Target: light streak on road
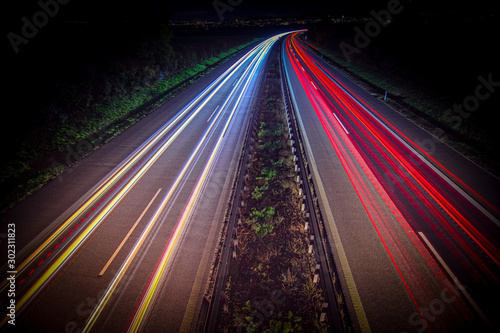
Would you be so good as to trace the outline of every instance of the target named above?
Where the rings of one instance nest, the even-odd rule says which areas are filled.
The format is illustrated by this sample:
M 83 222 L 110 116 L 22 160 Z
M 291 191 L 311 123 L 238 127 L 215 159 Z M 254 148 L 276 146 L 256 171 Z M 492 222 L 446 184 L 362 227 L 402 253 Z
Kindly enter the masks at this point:
M 407 200 L 405 211 L 412 210 L 412 220 L 422 221 L 422 225 L 436 232 L 436 234 L 464 267 L 476 267 L 492 285 L 498 285 L 498 278 L 495 274 L 495 270 L 474 247 L 470 239 L 498 266 L 500 262 L 498 220 L 482 206 L 487 207 L 495 213 L 499 211 L 490 204 L 413 142 L 360 97 L 334 77 L 331 73 L 309 54 L 298 38 L 298 33 L 287 37 L 283 54 L 291 65 L 288 70 L 293 71 L 313 108 L 366 211 L 417 309 L 428 303 L 425 283 L 405 263 L 412 260 L 384 215 L 387 210 L 380 205 L 381 199 L 394 215 L 409 238 L 439 280 L 443 281 L 445 274 L 429 252 L 427 248 L 416 235 L 391 198 L 397 196 L 400 206 L 402 200 Z M 455 185 L 454 181 L 469 189 L 478 202 Z M 387 192 L 381 183 L 383 179 L 393 191 Z M 426 158 L 440 167 L 440 172 Z M 469 302 L 478 311 L 477 307 L 469 298 Z M 420 312 L 422 320 L 426 320 L 424 313 Z M 469 238 L 463 237 L 463 231 Z
M 117 186 L 124 182 L 134 168 L 141 165 L 143 162 L 162 141 L 168 133 L 176 128 L 181 121 L 186 126 L 202 108 L 203 105 L 199 107 L 193 112 L 190 111 L 211 92 L 210 97 L 214 95 L 223 85 L 250 56 L 251 51 L 234 64 L 213 82 L 185 107 L 180 111 L 168 122 L 159 129 L 119 165 L 104 179 L 97 186 L 81 206 L 77 208 L 73 214 L 35 250 L 17 266 L 18 278 L 31 266 L 35 265 L 43 255 L 57 244 L 57 241 L 72 231 L 75 225 L 83 223 L 90 219 L 97 206 L 116 190 Z M 0 289 L 0 292 L 6 288 L 7 284 L 4 280 Z M 187 121 L 182 119 L 185 119 L 191 112 L 191 116 Z
M 103 276 L 105 272 L 114 259 L 128 239 L 137 226 L 148 210 L 162 189 L 160 188 L 155 194 L 141 214 L 124 238 L 103 268 L 98 275 L 99 277 Z
M 481 317 L 484 321 L 490 325 L 489 321 L 468 292 L 448 266 L 426 237 L 424 233 L 419 232 L 420 237 L 421 237 L 430 249 L 451 278 L 456 286 L 457 286 L 462 293 L 476 311 Z
M 359 153 L 347 135 L 347 130 L 327 104 L 314 85 L 313 89 L 307 86 L 307 82 L 313 82 L 304 76 L 299 77 L 315 111 L 319 118 L 321 123 L 349 178 L 367 213 L 369 218 L 405 287 L 421 316 L 422 320 L 426 321 L 425 317 L 420 308 L 420 304 L 425 304 L 423 300 L 416 298 L 415 289 L 421 293 L 415 272 L 408 265 L 400 265 L 411 259 L 397 243 L 397 239 L 392 234 L 392 229 L 385 216 L 382 208 L 372 196 L 370 187 L 375 188 L 398 221 L 403 225 L 405 230 L 410 230 L 406 221 Z M 429 255 L 421 245 L 418 249 L 424 254 L 427 260 L 431 260 Z M 440 271 L 436 269 L 435 274 L 442 276 Z M 358 171 L 360 167 L 364 173 L 363 175 Z M 291 63 L 295 68 L 297 64 Z M 368 184 L 365 179 L 369 180 Z
M 154 303 L 154 299 L 159 287 L 167 274 L 172 261 L 183 237 L 196 203 L 200 195 L 224 141 L 225 134 L 242 99 L 247 91 L 249 86 L 255 82 L 254 77 L 260 68 L 269 50 L 279 36 L 276 36 L 262 43 L 249 53 L 252 57 L 251 63 L 246 68 L 242 76 L 232 85 L 233 89 L 225 100 L 222 106 L 216 108 L 210 119 L 215 115 L 205 133 L 180 173 L 145 230 L 125 261 L 87 322 L 84 332 L 91 330 L 135 256 L 139 248 L 143 243 L 162 212 L 170 201 L 172 196 L 184 177 L 189 171 L 212 135 L 215 127 L 219 124 L 226 106 L 232 101 L 237 93 L 237 99 L 220 134 L 194 190 L 193 191 L 181 217 L 178 222 L 165 247 L 163 253 L 149 282 L 147 290 L 144 294 L 130 326 L 129 331 L 134 332 L 138 331 L 144 323 L 150 308 Z M 212 93 L 202 105 L 206 104 L 213 95 Z
M 491 240 L 493 235 L 488 235 L 487 228 L 482 228 L 480 223 L 470 223 L 474 221 L 480 221 L 493 228 L 499 222 L 489 214 L 484 214 L 484 211 L 477 209 L 478 205 L 472 198 L 466 198 L 445 180 L 441 179 L 422 157 L 417 156 L 381 125 L 371 112 L 381 117 L 374 109 L 367 105 L 361 105 L 358 101 L 362 99 L 355 96 L 354 92 L 350 91 L 344 86 L 340 86 L 337 80 L 332 80 L 330 75 L 325 75 L 326 69 L 318 67 L 317 62 L 313 62 L 303 49 L 296 41 L 292 41 L 296 50 L 302 60 L 327 91 L 343 109 L 343 114 L 348 116 L 352 122 L 358 125 L 358 129 L 385 158 L 385 162 L 394 163 L 394 166 L 402 166 L 393 168 L 404 181 L 414 189 L 414 193 L 423 201 L 429 210 L 433 204 L 420 193 L 419 187 L 438 204 L 496 264 L 500 266 L 500 250 Z M 434 210 L 434 216 L 452 233 L 453 228 L 440 213 Z M 479 196 L 485 206 L 492 206 Z M 460 241 L 465 248 L 471 253 L 470 248 Z M 450 178 L 456 179 L 458 178 L 450 173 Z M 416 148 L 422 151 L 419 146 L 413 143 Z
M 181 110 L 169 121 L 160 128 L 106 177 L 95 188 L 79 205 L 71 216 L 18 266 L 18 277 L 23 283 L 24 290 L 15 306 L 19 314 L 25 305 L 36 296 L 92 234 L 110 213 L 183 131 L 195 118 L 206 105 L 228 82 L 232 82 L 236 74 L 263 49 L 265 42 L 253 48 L 216 79 L 185 107 Z M 208 129 L 211 129 L 219 118 L 224 107 L 222 105 Z M 9 317 L 5 316 L 1 324 L 3 326 Z M 44 260 L 50 255 L 50 260 Z M 235 81 L 241 81 L 241 77 Z M 6 287 L 5 281 L 2 287 Z M 31 274 L 36 271 L 40 273 Z
M 138 332 L 144 324 L 149 310 L 159 289 L 159 287 L 162 283 L 170 266 L 176 251 L 181 241 L 194 209 L 195 205 L 199 198 L 208 176 L 211 170 L 222 145 L 225 134 L 240 103 L 250 84 L 253 82 L 252 79 L 257 72 L 277 37 L 264 41 L 261 49 L 240 79 L 235 86 L 230 96 L 231 97 L 233 93 L 241 84 L 244 77 L 247 77 L 241 89 L 236 102 L 227 120 L 214 148 L 194 189 L 180 219 L 165 248 L 163 254 L 139 306 L 129 327 L 128 332 Z M 251 72 L 248 71 L 251 67 Z

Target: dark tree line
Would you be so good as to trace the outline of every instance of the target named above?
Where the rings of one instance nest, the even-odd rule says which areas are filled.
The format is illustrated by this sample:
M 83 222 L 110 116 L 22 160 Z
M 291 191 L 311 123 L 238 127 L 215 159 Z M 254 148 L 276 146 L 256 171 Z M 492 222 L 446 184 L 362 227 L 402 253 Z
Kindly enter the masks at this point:
M 487 167 L 498 172 L 498 158 L 500 138 L 496 123 L 491 121 L 498 108 L 500 94 L 493 92 L 478 102 L 474 99 L 476 86 L 489 76 L 492 85 L 500 82 L 499 52 L 494 42 L 499 13 L 490 3 L 480 0 L 473 4 L 414 2 L 400 0 L 397 14 L 387 16 L 387 9 L 384 2 L 363 14 L 357 13 L 358 17 L 366 18 L 371 21 L 334 23 L 329 17 L 308 32 L 309 41 L 320 45 L 347 66 L 360 71 L 368 77 L 375 78 L 375 83 L 381 91 L 388 90 L 393 97 L 409 103 L 444 128 L 447 136 L 454 137 L 455 146 L 461 149 L 464 143 L 474 150 L 466 153 L 473 155 L 476 160 L 486 160 Z M 455 112 L 465 101 L 470 112 Z M 379 19 L 372 13 L 379 13 Z
M 59 8 L 57 14 L 26 43 L 19 44 L 17 54 L 9 44 L 3 70 L 5 105 L 2 122 L 2 164 L 7 166 L 0 176 L 2 191 L 10 192 L 12 188 L 32 177 L 37 171 L 47 167 L 48 160 L 56 153 L 65 149 L 65 145 L 85 140 L 85 136 L 101 130 L 96 119 L 104 117 L 127 117 L 128 110 L 113 112 L 113 105 L 128 104 L 131 96 L 141 96 L 132 102 L 140 104 L 157 84 L 161 83 L 165 86 L 174 86 L 194 72 L 188 70 L 219 54 L 249 41 L 250 37 L 201 38 L 194 36 L 177 37 L 168 20 L 168 15 L 155 0 L 147 1 L 139 7 L 129 6 L 125 3 L 109 4 L 73 2 Z M 35 3 L 32 7 L 21 8 L 13 12 L 7 28 L 14 32 L 22 33 L 22 16 L 31 20 L 31 15 L 40 10 Z M 108 120 L 104 119 L 101 126 L 108 126 L 114 119 Z M 168 85 L 161 82 L 168 81 Z

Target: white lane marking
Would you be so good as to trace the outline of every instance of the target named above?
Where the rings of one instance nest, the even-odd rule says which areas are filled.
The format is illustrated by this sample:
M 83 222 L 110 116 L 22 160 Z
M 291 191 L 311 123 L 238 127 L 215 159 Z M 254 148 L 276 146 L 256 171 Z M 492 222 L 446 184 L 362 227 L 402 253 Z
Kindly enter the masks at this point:
M 99 303 L 94 309 L 87 322 L 82 332 L 86 332 L 90 331 L 111 296 L 130 265 L 136 254 L 157 221 L 161 213 L 162 212 L 185 175 L 189 166 L 195 158 L 205 139 L 206 138 L 202 138 L 188 160 L 155 213 L 125 260 L 101 299 Z M 221 87 L 223 85 L 228 81 L 229 77 L 227 77 L 219 86 L 216 90 L 212 92 L 200 106 L 198 106 L 196 113 L 191 115 L 186 123 L 181 126 L 180 131 L 182 131 L 190 122 L 193 117 L 202 109 Z M 172 137 L 164 144 L 162 149 L 156 152 L 151 161 L 148 162 L 149 166 L 147 166 L 144 172 L 146 172 L 152 164 L 156 161 L 166 148 L 165 146 L 169 146 L 171 141 L 175 139 L 178 135 L 177 133 L 176 136 L 172 138 Z M 263 47 L 258 51 L 253 50 L 244 57 L 247 59 L 249 54 L 260 54 L 265 45 L 262 43 Z M 211 128 L 214 126 L 215 122 L 212 122 L 204 136 L 205 137 L 211 132 Z M 230 99 L 234 91 L 233 90 L 225 103 Z M 140 175 L 134 175 L 135 179 Z M 252 64 L 256 61 L 253 58 Z M 179 129 L 175 132 L 178 133 Z
M 440 263 L 452 279 L 455 284 L 460 290 L 471 305 L 477 312 L 484 321 L 489 325 L 491 325 L 489 321 L 481 310 L 461 283 L 441 257 L 427 238 L 422 232 L 417 232 L 424 241 Z
M 332 234 L 333 242 L 339 258 L 341 268 L 342 268 L 348 289 L 361 332 L 366 333 L 372 332 L 371 330 L 352 272 L 342 243 L 341 238 L 334 219 L 327 197 L 325 190 L 321 181 L 317 181 L 320 199 L 325 209 L 324 209 L 330 230 Z M 311 164 L 311 169 L 316 180 L 321 180 L 307 135 L 300 113 L 301 112 L 296 113 L 300 128 L 308 154 L 309 161 Z M 296 110 L 299 110 L 288 72 L 287 64 L 285 59 L 284 64 L 286 69 L 285 72 L 290 89 L 292 102 Z M 282 56 L 284 59 L 284 47 L 283 50 Z
M 228 118 L 205 167 L 195 187 L 180 219 L 179 220 L 170 240 L 165 249 L 148 287 L 129 327 L 127 332 L 136 332 L 140 330 L 157 296 L 158 292 L 157 286 L 161 284 L 167 273 L 172 261 L 173 256 L 175 256 L 175 252 L 181 241 L 194 210 L 204 187 L 222 147 L 225 134 L 239 105 L 262 62 L 269 51 L 274 42 L 273 42 L 258 53 L 248 68 L 253 70 L 249 74 L 233 108 Z M 224 108 L 227 101 L 232 100 L 233 93 L 237 91 L 235 87 L 226 100 L 223 107 Z M 242 75 L 241 79 L 245 78 L 246 72 Z
M 335 117 L 346 133 L 346 134 L 350 134 L 349 133 L 346 128 L 334 112 L 331 113 L 335 116 Z
M 317 88 L 315 84 L 314 84 L 312 80 L 310 81 L 314 88 L 315 89 L 317 90 Z
M 392 134 L 393 137 L 396 138 L 416 156 L 429 167 L 473 205 L 484 214 L 484 215 L 498 226 L 500 226 L 500 219 L 497 218 L 479 202 L 466 192 L 454 181 L 447 175 L 439 169 L 411 145 L 398 134 L 389 126 L 365 106 L 364 103 L 368 104 L 370 103 L 362 99 L 360 100 L 349 91 L 345 89 L 342 85 L 337 82 L 338 80 L 333 77 L 330 73 L 318 67 L 340 88 L 347 94 L 351 96 L 353 101 L 354 101 L 366 111 L 371 117 Z M 431 135 L 433 141 L 434 140 L 441 141 Z M 422 148 L 423 151 L 426 151 Z
M 211 121 L 210 120 L 217 111 L 218 110 L 220 105 L 217 105 L 216 109 L 212 112 L 211 116 L 208 118 L 207 122 Z
M 138 224 L 141 220 L 161 190 L 161 188 L 158 189 L 158 190 L 147 206 L 124 238 L 118 247 L 108 261 L 101 271 L 98 275 L 99 277 L 103 276 L 103 275 L 109 266 L 123 246 L 128 238 L 129 238 L 131 234 L 135 229 Z

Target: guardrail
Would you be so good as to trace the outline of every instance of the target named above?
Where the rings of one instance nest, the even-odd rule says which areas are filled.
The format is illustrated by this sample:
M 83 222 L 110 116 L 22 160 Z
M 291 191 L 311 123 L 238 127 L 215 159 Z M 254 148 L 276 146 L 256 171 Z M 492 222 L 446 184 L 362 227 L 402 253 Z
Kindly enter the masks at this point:
M 325 229 L 324 229 L 317 201 L 313 195 L 314 187 L 307 164 L 306 157 L 294 112 L 285 78 L 284 68 L 280 57 L 281 83 L 288 123 L 289 136 L 292 143 L 292 151 L 296 165 L 297 181 L 301 183 L 301 193 L 303 200 L 302 208 L 306 213 L 308 221 L 304 227 L 309 231 L 310 251 L 314 251 L 317 262 L 314 281 L 321 284 L 326 301 L 318 318 L 322 321 L 329 321 L 334 332 L 352 332 L 352 326 L 338 277 Z M 233 250 L 233 243 L 236 238 L 236 230 L 244 183 L 246 173 L 244 168 L 250 155 L 250 139 L 252 132 L 256 130 L 256 121 L 259 111 L 254 107 L 245 135 L 236 173 L 231 192 L 231 197 L 219 238 L 219 242 L 211 272 L 211 277 L 208 282 L 195 332 L 216 332 L 221 305 L 224 301 L 224 291 L 228 276 L 228 269 Z
M 320 315 L 320 320 L 329 320 L 334 332 L 353 332 L 353 327 L 340 283 L 338 272 L 335 266 L 333 257 L 319 207 L 319 203 L 314 195 L 315 189 L 311 174 L 307 162 L 307 154 L 302 143 L 302 139 L 298 124 L 295 115 L 296 111 L 290 98 L 290 92 L 289 87 L 286 81 L 286 75 L 283 60 L 280 55 L 281 83 L 287 116 L 290 138 L 294 152 L 294 159 L 296 164 L 297 176 L 297 181 L 301 182 L 301 188 L 303 192 L 303 202 L 302 209 L 310 213 L 307 213 L 309 220 L 306 225 L 310 233 L 310 250 L 314 249 L 317 264 L 314 278 L 319 280 L 323 289 L 325 298 L 327 300 Z
M 236 238 L 236 229 L 239 216 L 239 210 L 245 174 L 244 171 L 244 166 L 248 164 L 248 160 L 250 153 L 248 144 L 258 116 L 258 110 L 253 106 L 245 134 L 231 191 L 230 198 L 221 230 L 219 234 L 219 241 L 212 266 L 201 308 L 196 328 L 196 332 L 215 332 L 217 328 L 217 322 L 219 315 L 219 311 L 223 297 L 223 293 L 228 277 L 228 272 L 229 264 L 233 250 L 232 244 Z M 259 92 L 253 96 L 259 96 L 260 92 L 263 89 L 259 87 Z M 254 105 L 255 97 L 251 104 Z

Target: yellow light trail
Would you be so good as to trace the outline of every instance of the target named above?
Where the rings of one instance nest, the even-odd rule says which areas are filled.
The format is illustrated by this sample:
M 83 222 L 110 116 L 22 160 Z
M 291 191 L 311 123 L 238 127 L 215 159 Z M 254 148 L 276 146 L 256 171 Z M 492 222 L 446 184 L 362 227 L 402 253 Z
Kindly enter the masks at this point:
M 143 325 L 156 295 L 159 287 L 162 283 L 170 267 L 178 247 L 183 237 L 197 202 L 202 192 L 202 188 L 205 186 L 206 182 L 223 142 L 224 136 L 239 105 L 251 81 L 248 79 L 241 91 L 221 134 L 220 134 L 217 142 L 192 193 L 188 202 L 164 251 L 160 262 L 157 268 L 139 307 L 134 316 L 133 320 L 128 329 L 128 333 L 138 332 Z M 248 77 L 253 77 L 271 47 L 277 39 L 276 37 L 264 42 L 266 43 L 249 67 L 252 67 L 252 71 Z M 240 85 L 241 78 L 236 86 Z
M 90 317 L 83 331 L 84 332 L 90 331 L 108 301 L 131 263 L 142 244 L 157 221 L 161 213 L 169 201 L 198 153 L 205 142 L 215 124 L 216 124 L 225 106 L 232 97 L 238 86 L 237 84 L 226 99 L 224 104 L 219 110 L 218 114 L 212 121 L 209 127 L 200 141 L 197 147 L 184 167 L 162 202 L 160 206 L 137 242 L 108 288 L 106 292 Z M 251 65 L 246 68 L 245 73 L 249 72 L 249 68 L 253 68 L 251 75 L 255 73 L 257 66 L 253 65 L 257 62 L 257 58 L 262 59 L 262 54 L 266 54 L 269 46 L 263 42 L 248 53 L 242 59 L 246 59 L 258 52 L 259 57 L 254 58 Z M 236 108 L 235 106 L 219 138 L 217 145 L 210 158 L 210 166 L 212 162 L 224 136 L 226 130 L 229 125 Z M 209 95 L 199 108 L 200 109 L 207 103 L 232 75 L 239 67 L 243 65 L 243 62 L 238 62 L 238 66 L 234 68 L 234 72 L 221 82 L 217 89 Z M 177 226 L 175 233 L 171 236 L 171 240 L 177 239 L 182 233 L 186 223 L 182 223 Z M 167 248 L 166 253 L 172 253 L 172 248 L 178 243 L 172 241 Z M 207 167 L 202 176 L 203 182 L 197 184 L 202 184 L 206 178 L 208 171 Z M 153 291 L 158 284 L 159 279 L 153 279 Z M 241 99 L 243 93 L 250 82 L 248 80 L 243 91 L 240 95 L 237 104 Z M 166 262 L 170 255 L 166 255 L 161 263 Z M 237 81 L 239 82 L 244 78 L 245 74 Z M 196 192 L 200 190 L 198 185 Z M 190 202 L 194 199 L 192 195 Z M 162 268 L 166 266 L 162 264 Z M 159 270 L 163 273 L 163 269 Z M 189 213 L 192 210 L 188 209 Z
M 21 310 L 26 304 L 33 297 L 46 285 L 49 280 L 79 248 L 98 226 L 120 202 L 130 190 L 141 178 L 189 124 L 208 102 L 237 71 L 245 62 L 260 47 L 257 46 L 239 60 L 221 75 L 194 100 L 177 114 L 175 118 L 167 123 L 154 134 L 140 147 L 108 177 L 101 183 L 92 196 L 41 245 L 18 267 L 18 274 L 25 270 L 40 255 L 52 245 L 54 241 L 66 232 L 75 220 L 91 207 L 106 193 L 110 191 L 118 180 L 124 177 L 132 166 L 138 163 L 155 145 L 163 140 L 165 135 L 196 105 L 204 98 L 205 99 L 182 123 L 170 136 L 165 142 L 120 189 L 118 193 L 97 213 L 85 228 L 64 250 L 50 266 L 27 291 L 16 304 L 17 311 Z M 5 315 L 0 323 L 0 327 L 4 326 L 9 317 Z
M 164 125 L 137 149 L 101 182 L 87 200 L 63 223 L 17 267 L 17 271 L 18 277 L 33 263 L 38 261 L 39 257 L 50 248 L 53 246 L 54 242 L 70 230 L 75 222 L 82 217 L 83 213 L 91 209 L 105 194 L 109 192 L 118 181 L 123 178 L 132 167 L 140 162 L 153 147 L 161 141 L 167 133 L 175 127 L 191 109 L 201 101 L 211 90 L 210 98 L 221 88 L 222 84 L 231 78 L 239 67 L 247 60 L 250 55 L 256 48 L 256 47 L 248 53 L 234 64 L 222 74 L 194 99 L 171 120 Z M 3 281 L 0 289 L 2 293 L 8 285 L 8 281 Z M 202 107 L 198 107 L 196 113 L 200 111 Z

